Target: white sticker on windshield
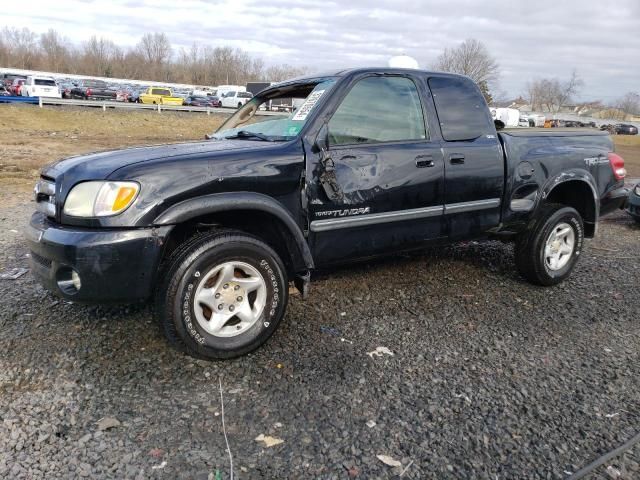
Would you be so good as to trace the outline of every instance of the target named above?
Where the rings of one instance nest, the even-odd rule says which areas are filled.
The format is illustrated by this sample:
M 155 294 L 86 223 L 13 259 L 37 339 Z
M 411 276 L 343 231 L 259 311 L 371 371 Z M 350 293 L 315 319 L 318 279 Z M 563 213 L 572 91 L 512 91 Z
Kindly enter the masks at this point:
M 297 121 L 302 121 L 306 120 L 307 116 L 323 94 L 326 90 L 317 90 L 319 91 L 312 92 L 302 105 L 299 108 L 295 114 L 292 118 L 292 120 Z

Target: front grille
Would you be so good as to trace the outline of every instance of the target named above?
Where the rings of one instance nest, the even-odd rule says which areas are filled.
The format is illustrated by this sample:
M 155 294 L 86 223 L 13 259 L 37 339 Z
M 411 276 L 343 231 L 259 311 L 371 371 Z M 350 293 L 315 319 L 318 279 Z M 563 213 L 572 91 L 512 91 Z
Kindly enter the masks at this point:
M 31 250 L 30 254 L 33 261 L 47 268 L 51 268 L 52 261 L 37 254 L 32 251 Z
M 36 205 L 36 209 L 49 217 L 55 218 L 56 212 L 55 185 L 54 181 L 48 177 L 42 177 L 37 183 L 34 190 L 34 194 Z

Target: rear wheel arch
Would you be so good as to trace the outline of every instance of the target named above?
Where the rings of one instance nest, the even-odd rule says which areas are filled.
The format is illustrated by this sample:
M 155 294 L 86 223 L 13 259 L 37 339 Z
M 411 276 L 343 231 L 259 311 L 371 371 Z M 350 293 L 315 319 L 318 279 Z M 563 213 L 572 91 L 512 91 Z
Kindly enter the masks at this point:
M 549 188 L 543 195 L 542 204 L 555 204 L 562 205 L 574 208 L 580 215 L 583 219 L 585 231 L 585 237 L 592 238 L 595 234 L 596 224 L 599 214 L 599 202 L 596 190 L 592 183 L 582 179 L 572 179 L 557 183 Z M 541 204 L 538 208 L 540 211 Z

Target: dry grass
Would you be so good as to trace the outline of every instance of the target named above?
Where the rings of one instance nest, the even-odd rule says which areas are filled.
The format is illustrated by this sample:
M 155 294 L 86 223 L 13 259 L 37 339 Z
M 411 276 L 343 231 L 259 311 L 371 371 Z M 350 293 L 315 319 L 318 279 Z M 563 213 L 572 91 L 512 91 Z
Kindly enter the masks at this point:
M 616 150 L 625 160 L 625 165 L 627 169 L 629 178 L 640 178 L 640 135 L 615 135 L 613 138 Z
M 3 133 L 3 139 L 0 145 L 0 181 L 3 185 L 14 183 L 24 184 L 25 177 L 31 183 L 43 165 L 71 155 L 145 144 L 178 142 L 203 138 L 205 134 L 214 131 L 225 118 L 221 116 L 196 113 L 137 111 L 131 111 L 49 107 L 41 109 L 30 105 L 0 105 L 0 128 Z

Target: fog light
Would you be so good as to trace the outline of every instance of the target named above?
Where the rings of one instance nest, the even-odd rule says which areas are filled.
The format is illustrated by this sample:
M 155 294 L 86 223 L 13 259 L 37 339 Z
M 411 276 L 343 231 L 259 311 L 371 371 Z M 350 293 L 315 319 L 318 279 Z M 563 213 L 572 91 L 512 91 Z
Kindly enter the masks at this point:
M 79 275 L 76 271 L 69 267 L 62 267 L 56 271 L 56 278 L 57 284 L 60 290 L 67 295 L 74 295 L 80 290 L 81 286 L 81 280 Z

